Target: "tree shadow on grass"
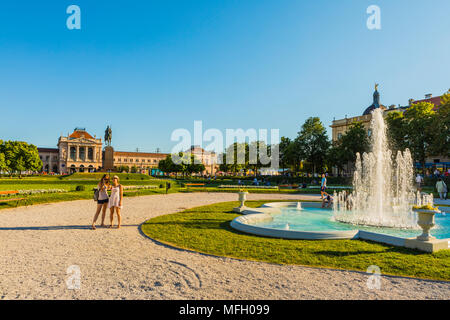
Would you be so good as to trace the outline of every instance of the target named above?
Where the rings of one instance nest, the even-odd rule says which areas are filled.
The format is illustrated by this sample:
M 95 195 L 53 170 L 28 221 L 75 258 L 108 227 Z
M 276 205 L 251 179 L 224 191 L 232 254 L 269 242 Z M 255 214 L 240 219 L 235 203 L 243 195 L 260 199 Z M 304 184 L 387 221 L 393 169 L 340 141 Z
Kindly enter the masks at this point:
M 397 247 L 393 246 L 383 245 L 386 248 L 383 250 L 369 250 L 347 251 L 328 250 L 320 251 L 314 251 L 314 254 L 319 255 L 330 257 L 342 257 L 351 256 L 377 254 L 387 254 L 394 253 L 403 254 L 407 254 L 416 256 L 421 255 L 428 255 L 428 253 L 408 248 Z M 358 241 L 357 239 L 353 241 Z
M 210 219 L 192 219 L 188 221 L 184 221 L 176 222 L 178 221 L 156 222 L 148 222 L 143 225 L 146 226 L 150 226 L 154 225 L 169 226 L 167 225 L 178 226 L 183 227 L 187 229 L 222 229 L 220 226 L 220 221 L 222 220 Z
M 92 226 L 88 225 L 70 225 L 66 226 L 47 226 L 25 227 L 0 227 L 0 231 L 15 231 L 34 230 L 50 231 L 53 230 L 90 230 Z M 121 225 L 121 227 L 139 227 L 139 225 Z M 105 227 L 101 227 L 97 226 L 97 229 L 109 229 Z

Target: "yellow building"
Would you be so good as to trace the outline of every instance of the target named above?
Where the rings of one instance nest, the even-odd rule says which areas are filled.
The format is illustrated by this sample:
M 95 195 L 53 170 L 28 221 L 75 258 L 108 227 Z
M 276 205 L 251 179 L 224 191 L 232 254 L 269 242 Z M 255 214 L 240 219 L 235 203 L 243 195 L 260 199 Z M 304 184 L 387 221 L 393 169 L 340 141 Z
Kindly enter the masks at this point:
M 366 129 L 369 137 L 371 136 L 370 126 L 372 117 L 371 112 L 377 108 L 384 110 L 384 116 L 393 111 L 398 111 L 403 112 L 409 108 L 413 104 L 424 102 L 429 102 L 434 104 L 439 109 L 441 95 L 434 97 L 430 94 L 425 95 L 425 99 L 419 100 L 409 99 L 409 102 L 407 106 L 398 106 L 392 105 L 388 108 L 381 104 L 380 103 L 380 95 L 378 91 L 378 85 L 376 85 L 374 94 L 373 95 L 373 103 L 367 108 L 365 110 L 361 116 L 345 117 L 344 119 L 334 120 L 331 125 L 332 131 L 332 141 L 335 142 L 339 140 L 347 131 L 354 122 L 361 122 Z M 431 171 L 437 168 L 441 170 L 447 170 L 450 166 L 450 159 L 443 156 L 429 156 L 426 161 L 426 165 Z M 337 170 L 333 170 L 334 174 Z M 420 164 L 416 164 L 417 167 Z
M 215 175 L 219 169 L 218 166 L 218 157 L 216 153 L 211 151 L 207 151 L 205 150 L 199 146 L 191 146 L 191 148 L 190 149 L 185 151 L 186 154 L 193 154 L 197 159 L 201 160 L 202 163 L 205 167 L 205 171 L 200 174 L 207 175 Z
M 154 169 L 158 168 L 159 161 L 165 159 L 168 154 L 162 153 L 154 153 L 136 152 L 132 152 L 114 151 L 114 155 L 113 164 L 115 170 L 117 170 L 122 166 L 126 166 L 130 168 L 130 169 L 135 166 L 139 172 L 142 172 L 150 169 Z
M 59 159 L 59 172 L 62 173 L 85 172 L 92 172 L 101 170 L 102 166 L 102 139 L 91 136 L 84 128 L 76 128 L 73 133 L 67 136 L 68 137 L 61 136 L 58 141 Z

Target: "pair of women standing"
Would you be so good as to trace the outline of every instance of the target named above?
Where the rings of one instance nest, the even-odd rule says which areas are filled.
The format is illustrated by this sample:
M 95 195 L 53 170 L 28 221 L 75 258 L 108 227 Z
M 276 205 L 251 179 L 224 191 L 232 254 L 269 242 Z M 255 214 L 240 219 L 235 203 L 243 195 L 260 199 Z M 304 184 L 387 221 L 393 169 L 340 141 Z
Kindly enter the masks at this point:
M 121 210 L 123 206 L 123 186 L 119 184 L 119 177 L 114 175 L 113 179 L 111 186 L 108 175 L 105 174 L 100 181 L 98 185 L 98 190 L 97 209 L 93 221 L 92 225 L 92 229 L 95 230 L 96 229 L 95 224 L 100 213 L 102 210 L 102 221 L 101 226 L 103 227 L 106 225 L 104 224 L 106 213 L 106 209 L 109 208 L 110 210 L 110 225 L 109 227 L 110 229 L 113 225 L 114 212 L 116 212 L 118 220 L 118 224 L 117 228 L 121 228 Z M 109 198 L 107 191 L 111 189 L 111 195 Z

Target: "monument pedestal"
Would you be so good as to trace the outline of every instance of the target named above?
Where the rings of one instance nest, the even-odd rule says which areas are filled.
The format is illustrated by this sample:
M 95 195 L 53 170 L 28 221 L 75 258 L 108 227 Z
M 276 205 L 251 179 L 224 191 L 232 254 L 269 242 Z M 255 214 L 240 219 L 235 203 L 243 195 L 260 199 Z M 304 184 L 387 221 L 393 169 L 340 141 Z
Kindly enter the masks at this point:
M 114 168 L 114 151 L 113 147 L 109 146 L 106 146 L 104 149 L 104 165 L 103 170 L 107 170 L 106 171 L 115 169 Z

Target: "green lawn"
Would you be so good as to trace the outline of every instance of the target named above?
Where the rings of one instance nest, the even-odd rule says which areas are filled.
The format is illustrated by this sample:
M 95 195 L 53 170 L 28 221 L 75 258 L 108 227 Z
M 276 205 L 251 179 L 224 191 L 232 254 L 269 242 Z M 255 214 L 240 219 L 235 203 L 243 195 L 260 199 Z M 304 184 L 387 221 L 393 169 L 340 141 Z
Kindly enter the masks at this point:
M 63 193 L 45 193 L 23 196 L 28 200 L 19 202 L 19 206 L 63 201 L 67 201 L 85 199 L 92 199 L 93 195 L 93 190 L 97 185 L 99 180 L 103 174 L 99 173 L 80 173 L 69 176 L 62 177 L 54 176 L 46 176 L 15 178 L 0 178 L 0 191 L 30 190 L 49 189 L 62 189 L 68 191 Z M 124 191 L 124 196 L 127 197 L 165 193 L 165 186 L 166 180 L 157 179 L 141 174 L 118 174 L 120 178 L 120 183 L 125 186 L 137 186 L 156 185 L 155 189 L 127 190 Z M 16 206 L 16 202 L 1 202 L 6 197 L 0 197 L 0 209 L 10 208 Z M 172 182 L 172 188 L 170 192 L 178 192 L 178 185 Z M 76 191 L 76 186 L 84 186 L 85 191 Z M 22 197 L 13 194 L 12 198 Z M 164 188 L 160 188 L 162 184 Z
M 178 213 L 157 217 L 149 220 L 142 225 L 142 231 L 149 237 L 176 247 L 219 256 L 223 256 L 281 264 L 292 264 L 353 270 L 364 271 L 372 264 L 380 267 L 383 274 L 397 275 L 450 281 L 450 249 L 431 254 L 421 252 L 405 248 L 397 247 L 359 240 L 292 240 L 268 238 L 245 234 L 230 228 L 230 221 L 239 215 L 231 211 L 233 207 L 237 206 L 239 202 L 228 202 L 195 208 Z M 256 207 L 270 201 L 249 201 L 245 203 L 249 206 Z

